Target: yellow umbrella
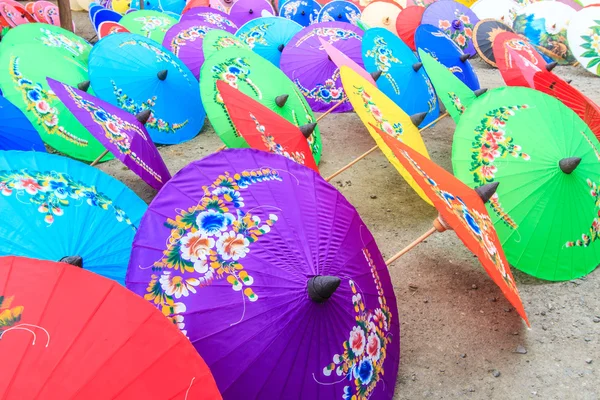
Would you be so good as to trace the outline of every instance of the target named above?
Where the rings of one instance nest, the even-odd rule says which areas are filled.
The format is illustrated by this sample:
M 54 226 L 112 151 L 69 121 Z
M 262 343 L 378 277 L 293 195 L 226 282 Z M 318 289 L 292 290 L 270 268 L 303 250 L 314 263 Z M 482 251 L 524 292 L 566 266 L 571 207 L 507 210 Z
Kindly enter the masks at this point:
M 124 14 L 129 10 L 130 6 L 131 0 L 113 0 L 111 4 L 112 9 L 116 12 L 117 12 L 123 15 Z
M 478 0 L 455 0 L 455 1 L 464 5 L 468 7 L 470 7 Z
M 347 66 L 342 66 L 340 70 L 344 90 L 354 109 L 386 157 L 413 189 L 428 203 L 432 204 L 430 200 L 408 172 L 402 165 L 371 124 L 399 140 L 424 156 L 430 158 L 423 140 L 417 127 L 419 122 L 414 119 L 423 119 L 425 115 L 409 116 L 388 97 L 356 72 Z

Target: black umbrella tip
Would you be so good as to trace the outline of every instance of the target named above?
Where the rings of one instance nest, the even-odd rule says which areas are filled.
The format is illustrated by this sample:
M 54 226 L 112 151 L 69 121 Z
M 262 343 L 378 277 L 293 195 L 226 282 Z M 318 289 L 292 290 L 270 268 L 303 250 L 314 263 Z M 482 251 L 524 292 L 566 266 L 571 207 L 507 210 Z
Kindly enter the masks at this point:
M 288 94 L 284 94 L 276 97 L 275 100 L 276 105 L 281 108 L 282 107 L 285 105 L 289 97 L 289 95 Z
M 300 130 L 304 136 L 304 137 L 308 139 L 312 134 L 316 128 L 317 127 L 317 123 L 315 122 L 316 123 L 311 123 L 303 125 L 299 127 Z
M 82 91 L 87 92 L 91 84 L 90 80 L 85 80 L 87 81 L 83 81 L 77 84 L 77 88 Z
M 135 117 L 141 124 L 145 125 L 152 113 L 153 112 L 149 109 L 145 109 L 147 110 L 144 110 L 135 115 Z
M 417 113 L 410 116 L 411 121 L 417 128 L 423 122 L 427 115 L 427 113 L 425 112 L 420 112 L 422 113 Z
M 474 94 L 477 96 L 475 97 L 479 97 L 487 92 L 489 90 L 486 88 L 482 88 L 480 89 L 479 89 L 475 91 L 474 90 Z
M 577 157 L 568 157 L 570 158 L 565 158 L 560 160 L 559 162 L 559 166 L 562 172 L 566 174 L 570 174 L 577 168 L 581 161 L 581 158 Z
M 374 81 L 376 81 L 381 77 L 382 73 L 382 71 L 381 70 L 377 70 L 375 71 L 370 73 L 370 74 Z
M 567 85 L 568 84 L 571 84 L 573 81 L 573 79 L 570 79 L 566 80 Z
M 253 14 L 254 12 L 251 8 L 249 11 L 249 14 Z
M 304 10 L 302 10 L 301 13 L 302 17 L 303 16 L 306 14 Z
M 162 70 L 157 73 L 157 76 L 159 80 L 163 81 L 167 78 L 168 72 L 168 70 L 164 69 L 166 70 Z
M 471 58 L 472 57 L 471 54 L 466 53 L 464 54 L 463 54 L 459 57 L 461 61 L 461 62 L 465 62 Z
M 322 276 L 318 275 L 313 277 L 309 279 L 307 286 L 308 294 L 311 300 L 317 303 L 323 303 L 331 297 L 339 286 L 341 282 L 340 278 L 333 276 Z
M 281 44 L 277 47 L 280 52 L 281 52 L 283 51 L 285 46 L 284 44 Z
M 495 194 L 499 185 L 499 182 L 493 182 L 476 188 L 475 189 L 476 192 L 484 203 L 488 202 L 491 197 Z
M 83 260 L 81 256 L 75 255 L 77 256 L 66 256 L 60 259 L 59 262 L 65 263 L 81 268 L 83 268 Z
M 418 62 L 414 64 L 413 65 L 412 67 L 415 72 L 418 72 L 421 68 L 423 65 L 423 63 L 422 62 Z
M 555 62 L 550 63 L 545 66 L 546 70 L 549 72 L 553 70 L 558 64 L 559 63 L 555 61 Z

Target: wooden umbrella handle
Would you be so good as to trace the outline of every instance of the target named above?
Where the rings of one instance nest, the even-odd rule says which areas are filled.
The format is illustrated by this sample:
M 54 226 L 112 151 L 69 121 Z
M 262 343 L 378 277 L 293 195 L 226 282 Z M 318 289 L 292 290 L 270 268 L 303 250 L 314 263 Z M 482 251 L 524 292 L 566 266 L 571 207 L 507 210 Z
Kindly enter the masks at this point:
M 348 100 L 346 99 L 349 99 L 346 96 L 345 98 L 341 100 L 324 113 L 319 117 L 318 117 L 316 121 L 317 123 L 321 120 L 326 116 L 332 112 L 338 107 Z
M 386 261 L 386 265 L 388 266 L 397 260 L 405 254 L 421 243 L 435 232 L 443 232 L 448 229 L 450 229 L 446 222 L 442 219 L 441 215 L 433 221 L 433 226 L 426 232 L 411 243 L 395 255 Z
M 95 159 L 90 165 L 90 166 L 94 166 L 99 163 L 102 158 L 108 154 L 109 150 L 105 150 L 102 154 Z
M 370 154 L 378 149 L 377 145 L 372 148 L 339 170 L 330 176 L 326 178 L 327 183 L 337 176 L 348 169 L 361 160 L 366 157 Z
M 449 113 L 447 112 L 445 112 L 436 119 L 419 130 L 419 132 L 421 132 L 426 129 L 427 129 L 433 125 L 449 115 Z

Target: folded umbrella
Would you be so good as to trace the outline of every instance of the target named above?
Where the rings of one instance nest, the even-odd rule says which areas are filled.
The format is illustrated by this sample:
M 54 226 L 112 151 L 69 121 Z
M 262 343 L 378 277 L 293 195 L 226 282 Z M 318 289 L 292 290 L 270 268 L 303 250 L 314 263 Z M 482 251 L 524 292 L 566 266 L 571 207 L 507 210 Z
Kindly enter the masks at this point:
M 205 22 L 215 26 L 219 29 L 224 30 L 230 33 L 235 33 L 239 27 L 233 22 L 232 22 L 229 15 L 225 13 L 209 7 L 194 7 L 181 16 L 180 23 L 189 20 L 194 20 L 197 22 Z
M 151 10 L 139 10 L 127 14 L 118 22 L 132 33 L 138 34 L 151 39 L 160 44 L 162 43 L 167 32 L 171 27 L 177 23 L 176 19 L 162 12 Z
M 322 7 L 316 0 L 287 0 L 280 6 L 279 15 L 284 18 L 291 20 L 299 24 L 300 26 L 305 27 L 317 22 L 318 22 L 318 16 Z
M 44 144 L 38 133 L 31 123 L 19 108 L 18 108 L 5 98 L 0 95 L 0 150 L 17 150 L 47 152 Z
M 217 87 L 231 119 L 237 130 L 252 148 L 265 151 L 283 156 L 309 168 L 318 173 L 318 168 L 315 162 L 307 139 L 311 136 L 317 124 L 308 124 L 301 127 L 297 127 L 266 107 L 223 81 L 217 81 Z
M 159 312 L 142 299 L 114 282 L 67 264 L 16 257 L 0 257 L 0 351 L 2 355 L 3 373 L 0 379 L 0 395 L 7 399 L 48 399 L 139 398 L 152 399 L 183 398 L 211 400 L 221 399 L 213 377 L 205 363 L 185 337 Z
M 187 166 L 167 184 L 149 208 L 134 244 L 127 279 L 127 287 L 144 297 L 174 321 L 184 326 L 187 335 L 211 370 L 224 399 L 320 399 L 351 398 L 392 399 L 398 370 L 400 337 L 396 301 L 388 272 L 373 237 L 352 205 L 335 189 L 314 172 L 284 157 L 251 149 L 233 149 L 219 152 Z
M 479 19 L 475 13 L 466 6 L 455 1 L 448 0 L 446 1 L 438 1 L 427 7 L 423 15 L 422 24 L 428 24 L 439 28 L 467 55 L 476 56 L 476 51 L 473 42 L 473 30 Z
M 400 38 L 411 50 L 415 51 L 416 47 L 414 38 L 416 30 L 421 23 L 422 16 L 426 8 L 422 6 L 409 6 L 401 11 L 396 21 L 396 32 Z
M 335 0 L 329 2 L 323 6 L 317 18 L 317 22 L 330 22 L 334 21 L 351 23 L 356 25 L 357 20 L 360 19 L 361 13 L 361 9 L 355 4 L 350 1 L 342 0 Z
M 600 7 L 587 7 L 579 11 L 572 17 L 568 27 L 567 35 L 568 39 L 568 45 L 575 58 L 579 61 L 581 65 L 593 74 L 600 76 Z
M 485 19 L 478 22 L 474 29 L 473 39 L 475 48 L 480 57 L 487 63 L 495 68 L 497 66 L 493 50 L 494 39 L 500 34 L 504 32 L 514 32 L 508 25 L 493 19 Z

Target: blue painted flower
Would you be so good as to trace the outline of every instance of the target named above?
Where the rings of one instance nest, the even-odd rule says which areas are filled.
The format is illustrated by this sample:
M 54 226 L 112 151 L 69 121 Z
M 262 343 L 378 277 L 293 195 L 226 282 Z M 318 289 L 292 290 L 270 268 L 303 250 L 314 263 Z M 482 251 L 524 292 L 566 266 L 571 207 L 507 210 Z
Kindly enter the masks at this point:
M 455 197 L 451 194 L 447 192 L 442 192 L 443 197 L 446 202 L 446 203 L 451 204 L 452 201 L 455 200 Z
M 31 101 L 36 102 L 40 100 L 42 100 L 43 97 L 41 92 L 37 90 L 33 89 L 35 90 L 31 90 L 27 91 L 27 96 Z
M 214 235 L 227 230 L 229 224 L 233 222 L 234 218 L 233 214 L 220 212 L 213 210 L 209 210 L 200 213 L 196 219 L 196 223 L 200 231 L 205 234 L 210 235 Z
M 362 360 L 355 368 L 354 373 L 355 378 L 359 380 L 362 385 L 368 385 L 372 379 L 374 370 L 371 360 L 367 358 Z
M 352 392 L 350 386 L 345 386 L 343 390 L 343 394 L 342 396 L 343 400 L 351 400 L 352 398 Z
M 50 187 L 51 189 L 59 199 L 64 199 L 71 195 L 73 192 L 72 188 L 66 182 L 62 181 L 55 180 L 51 180 L 50 183 Z
M 480 236 L 481 234 L 481 229 L 473 217 L 470 213 L 468 209 L 463 207 L 463 215 L 470 228 L 476 235 Z
M 235 66 L 229 66 L 228 69 L 229 72 L 235 75 L 238 75 L 243 72 L 241 69 Z
M 240 192 L 228 187 L 220 187 L 211 192 L 215 195 L 224 195 L 225 199 L 232 202 L 236 208 L 240 208 L 244 206 L 243 198 L 240 193 Z
M 98 195 L 94 192 L 90 191 L 86 191 L 83 193 L 83 197 L 85 197 L 87 202 L 90 206 L 98 206 L 99 204 L 99 200 Z
M 102 109 L 97 109 L 94 113 L 95 117 L 102 121 L 106 122 L 109 118 L 108 114 Z

